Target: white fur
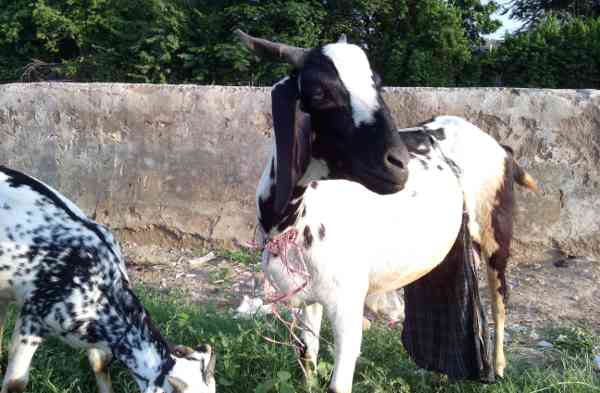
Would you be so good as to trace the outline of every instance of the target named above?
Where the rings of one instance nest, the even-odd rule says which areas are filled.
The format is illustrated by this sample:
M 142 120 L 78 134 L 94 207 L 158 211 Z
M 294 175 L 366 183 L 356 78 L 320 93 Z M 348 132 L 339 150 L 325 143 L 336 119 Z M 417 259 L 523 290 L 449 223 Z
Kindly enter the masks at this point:
M 441 116 L 436 118 L 431 122 L 424 125 L 425 129 L 430 130 L 444 129 L 445 139 L 439 141 L 444 153 L 461 168 L 461 183 L 464 191 L 467 210 L 469 214 L 469 229 L 473 239 L 479 243 L 489 256 L 496 250 L 497 246 L 491 230 L 491 212 L 494 207 L 496 193 L 504 182 L 506 152 L 495 139 L 471 123 L 462 118 L 453 116 Z
M 199 381 L 201 378 L 198 373 L 202 371 L 202 365 L 207 366 L 210 360 L 210 354 L 195 352 L 190 356 L 190 360 L 186 359 L 178 359 L 173 368 L 169 374 L 170 376 L 178 378 L 184 381 Z M 199 393 L 200 391 L 208 393 L 216 393 L 216 387 L 214 378 L 211 378 L 206 389 L 202 388 L 199 390 L 198 386 L 188 386 L 182 393 Z
M 426 130 L 432 131 L 443 129 L 445 138 L 437 140 L 445 155 L 456 163 L 461 169 L 460 179 L 465 198 L 466 207 L 469 213 L 469 228 L 471 236 L 481 247 L 483 259 L 488 260 L 497 251 L 499 246 L 496 240 L 496 235 L 492 226 L 492 216 L 494 209 L 499 207 L 495 197 L 505 181 L 512 182 L 514 179 L 505 179 L 505 164 L 507 157 L 507 153 L 501 145 L 492 137 L 464 119 L 452 116 L 439 116 L 423 126 Z M 505 306 L 503 300 L 498 292 L 499 282 L 496 271 L 488 265 L 488 286 L 491 292 L 492 304 L 492 312 L 496 329 L 495 346 L 495 370 L 497 375 L 502 376 L 506 362 L 504 357 L 503 344 L 503 337 L 505 314 Z M 378 300 L 378 295 L 373 295 L 371 301 Z M 409 130 L 398 130 L 401 132 Z
M 351 391 L 355 362 L 359 355 L 362 335 L 362 314 L 365 297 L 370 293 L 379 293 L 402 287 L 426 274 L 442 261 L 454 243 L 461 224 L 463 199 L 457 178 L 445 161 L 432 150 L 430 167 L 442 166 L 443 170 L 426 170 L 418 160 L 410 160 L 409 166 L 410 175 L 403 191 L 389 195 L 377 195 L 358 183 L 341 180 L 329 180 L 319 181 L 316 188 L 307 187 L 303 202 L 307 214 L 294 225 L 300 235 L 296 243 L 302 247 L 305 227 L 309 227 L 313 238 L 312 245 L 302 254 L 310 275 L 308 285 L 291 300 L 297 304 L 322 304 L 333 324 L 336 350 L 334 371 L 330 386 L 336 393 L 347 393 Z M 298 279 L 289 274 L 280 257 L 271 255 L 267 250 L 263 252 L 263 268 L 271 282 L 282 292 L 290 293 L 298 288 Z M 318 329 L 320 325 L 320 312 L 318 308 L 305 310 L 305 319 L 314 332 L 304 334 L 308 345 L 307 358 L 316 363 L 318 348 Z M 325 237 L 321 240 L 318 233 L 321 224 L 325 229 Z
M 350 95 L 354 123 L 358 127 L 362 123 L 370 124 L 374 122 L 374 114 L 379 108 L 378 97 L 372 71 L 367 56 L 361 48 L 355 45 L 343 43 L 335 43 L 324 46 L 322 50 L 324 55 L 330 58 L 337 70 L 340 78 L 344 84 Z
M 312 181 L 316 179 L 320 179 L 319 180 L 328 178 L 330 172 L 329 168 L 324 160 L 318 159 L 312 159 L 310 162 L 306 171 L 298 183 L 302 186 L 306 186 Z

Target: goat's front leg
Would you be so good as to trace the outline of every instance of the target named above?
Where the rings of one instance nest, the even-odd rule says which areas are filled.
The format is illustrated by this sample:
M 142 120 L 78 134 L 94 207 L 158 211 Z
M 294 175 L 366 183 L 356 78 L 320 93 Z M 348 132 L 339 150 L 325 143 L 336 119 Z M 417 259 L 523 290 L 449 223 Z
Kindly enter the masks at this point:
M 32 358 L 44 338 L 34 332 L 40 329 L 36 324 L 28 319 L 21 316 L 17 319 L 11 341 L 11 346 L 9 354 L 9 360 L 2 386 L 1 393 L 19 393 L 24 392 L 28 382 L 29 376 L 29 371 Z
M 301 320 L 301 338 L 303 346 L 301 356 L 301 360 L 307 373 L 306 377 L 309 381 L 317 367 L 317 362 L 319 347 L 320 332 L 322 320 L 323 308 L 321 304 L 317 303 L 314 303 L 303 308 Z
M 110 352 L 106 352 L 99 349 L 92 348 L 88 352 L 88 360 L 95 375 L 99 393 L 111 393 L 113 392 L 110 375 L 108 371 L 108 367 L 112 359 L 112 355 Z
M 4 324 L 6 320 L 7 314 L 8 314 L 9 302 L 0 299 L 0 357 L 1 359 L 2 347 L 2 341 L 4 333 Z
M 335 304 L 326 305 L 328 316 L 332 322 L 334 335 L 335 355 L 335 361 L 333 373 L 329 387 L 328 393 L 351 393 L 353 378 L 356 362 L 360 353 L 362 337 L 362 323 L 365 294 L 361 296 L 338 296 Z

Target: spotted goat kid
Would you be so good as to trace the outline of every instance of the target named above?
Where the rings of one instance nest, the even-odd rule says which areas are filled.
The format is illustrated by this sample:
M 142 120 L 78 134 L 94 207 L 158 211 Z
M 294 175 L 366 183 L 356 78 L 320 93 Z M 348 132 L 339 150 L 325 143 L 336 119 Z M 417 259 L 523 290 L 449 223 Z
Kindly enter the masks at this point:
M 107 229 L 86 217 L 78 207 L 47 185 L 20 172 L 0 166 L 0 324 L 4 323 L 9 303 L 16 302 L 20 311 L 12 338 L 7 369 L 5 373 L 1 393 L 23 392 L 26 388 L 32 357 L 45 337 L 56 336 L 73 347 L 86 348 L 101 393 L 113 392 L 107 368 L 114 357 L 125 364 L 144 393 L 215 393 L 214 375 L 215 355 L 207 344 L 194 349 L 181 346 L 171 347 L 154 326 L 150 317 L 132 290 L 118 243 Z

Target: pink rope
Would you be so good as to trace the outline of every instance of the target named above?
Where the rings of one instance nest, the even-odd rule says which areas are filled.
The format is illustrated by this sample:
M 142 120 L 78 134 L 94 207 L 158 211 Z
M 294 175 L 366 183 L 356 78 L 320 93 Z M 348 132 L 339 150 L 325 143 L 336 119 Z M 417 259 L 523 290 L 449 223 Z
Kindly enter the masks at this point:
M 300 349 L 304 344 L 294 331 L 298 326 L 299 319 L 297 313 L 292 311 L 292 320 L 287 322 L 279 312 L 277 304 L 285 303 L 306 287 L 310 276 L 305 262 L 302 249 L 297 245 L 298 231 L 296 228 L 292 227 L 287 230 L 267 240 L 263 247 L 273 256 L 280 258 L 287 274 L 295 281 L 295 278 L 301 277 L 302 282 L 297 285 L 290 291 L 278 295 L 276 291 L 272 298 L 265 293 L 265 305 L 272 305 L 272 312 L 276 319 L 285 327 L 288 332 L 293 344 L 288 344 L 269 337 L 263 336 L 264 339 L 274 344 L 289 345 L 295 347 L 299 354 Z M 261 249 L 255 240 L 246 243 L 242 246 L 253 249 Z M 293 262 L 294 258 L 290 258 L 290 250 L 296 249 L 297 259 L 296 267 Z M 298 356 L 298 362 L 305 376 L 309 374 Z M 299 326 L 302 330 L 306 327 Z
M 309 274 L 303 255 L 302 251 L 296 242 L 298 235 L 298 230 L 292 227 L 267 241 L 265 249 L 274 256 L 279 256 L 287 272 L 292 278 L 301 277 L 303 281 L 290 291 L 266 300 L 266 304 L 279 303 L 287 302 L 295 295 L 304 289 L 308 283 Z M 293 258 L 289 258 L 290 252 L 294 248 L 297 254 L 299 267 L 294 266 Z

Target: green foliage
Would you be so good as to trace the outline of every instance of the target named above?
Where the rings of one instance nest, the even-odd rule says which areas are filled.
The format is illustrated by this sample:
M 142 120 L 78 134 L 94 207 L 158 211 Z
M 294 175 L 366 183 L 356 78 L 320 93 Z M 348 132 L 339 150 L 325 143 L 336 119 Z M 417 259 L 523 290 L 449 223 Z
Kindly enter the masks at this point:
M 581 327 L 564 327 L 553 330 L 551 340 L 554 346 L 554 347 L 571 355 L 581 354 L 590 356 L 594 355 L 596 350 L 600 350 L 600 339 L 592 330 Z
M 580 19 L 574 19 L 566 23 L 561 23 L 555 18 L 551 17 L 546 19 L 535 28 L 527 32 L 513 36 L 507 36 L 504 42 L 492 55 L 492 64 L 489 69 L 489 75 L 499 75 L 503 85 L 508 86 L 554 88 L 600 88 L 600 22 L 600 18 Z
M 181 22 L 184 5 L 172 0 L 133 0 L 129 1 L 111 0 L 38 0 L 30 2 L 18 2 L 0 0 L 0 21 L 11 21 L 0 26 L 0 53 L 11 59 L 11 68 L 3 67 L 0 73 L 0 79 L 15 79 L 22 68 L 34 58 L 49 63 L 56 63 L 52 77 L 86 81 L 90 80 L 101 81 L 122 80 L 148 82 L 163 82 L 175 80 L 174 70 L 178 68 L 176 55 L 180 47 L 184 30 Z
M 198 0 L 34 0 L 27 2 L 0 0 L 0 80 L 18 80 L 27 65 L 34 59 L 40 60 L 36 67 L 29 67 L 25 76 L 30 79 L 65 79 L 79 81 L 100 81 L 244 84 L 271 84 L 288 71 L 288 65 L 259 62 L 236 40 L 232 33 L 235 28 L 241 28 L 255 35 L 303 47 L 314 47 L 336 40 L 340 33 L 346 33 L 352 42 L 367 48 L 375 69 L 379 70 L 387 84 L 404 85 L 426 84 L 435 85 L 453 85 L 470 57 L 470 51 L 480 34 L 492 31 L 495 25 L 489 17 L 495 5 L 482 6 L 480 0 L 446 2 L 439 0 L 360 0 L 353 2 L 334 2 L 322 0 L 277 0 L 265 2 Z
M 382 76 L 384 84 L 400 86 L 503 86 L 570 88 L 600 88 L 600 30 L 598 17 L 576 18 L 580 15 L 598 15 L 597 2 L 543 0 L 532 2 L 513 1 L 514 11 L 537 8 L 543 10 L 533 29 L 507 38 L 496 50 L 482 50 L 482 35 L 494 32 L 500 24 L 490 16 L 499 8 L 496 1 L 468 0 L 358 0 L 354 1 L 298 0 L 251 1 L 229 0 L 36 0 L 25 1 L 0 0 L 0 81 L 63 79 L 77 81 L 270 85 L 289 71 L 289 66 L 260 61 L 250 54 L 231 32 L 237 27 L 255 35 L 303 47 L 316 47 L 336 40 L 341 33 L 346 33 L 350 41 L 366 49 L 374 69 Z
M 224 249 L 219 252 L 219 255 L 229 260 L 246 266 L 255 269 L 259 268 L 261 260 L 261 254 L 259 251 L 241 250 L 228 250 Z
M 452 0 L 449 2 L 460 10 L 461 14 L 462 23 L 468 38 L 475 45 L 481 45 L 483 42 L 482 35 L 494 33 L 497 29 L 501 27 L 501 22 L 491 18 L 492 14 L 497 11 L 499 7 L 496 1 L 490 1 L 484 4 L 479 0 Z
M 511 18 L 523 21 L 527 27 L 533 27 L 537 25 L 551 15 L 561 21 L 568 21 L 574 18 L 581 18 L 596 17 L 600 16 L 600 3 L 596 0 L 512 0 L 504 13 L 509 13 Z

